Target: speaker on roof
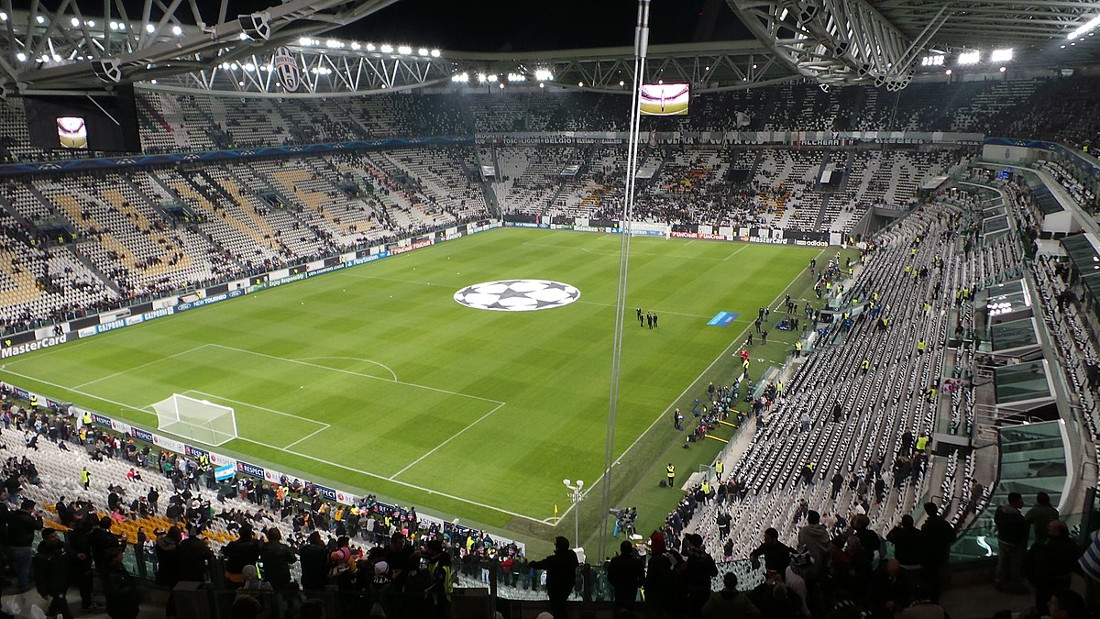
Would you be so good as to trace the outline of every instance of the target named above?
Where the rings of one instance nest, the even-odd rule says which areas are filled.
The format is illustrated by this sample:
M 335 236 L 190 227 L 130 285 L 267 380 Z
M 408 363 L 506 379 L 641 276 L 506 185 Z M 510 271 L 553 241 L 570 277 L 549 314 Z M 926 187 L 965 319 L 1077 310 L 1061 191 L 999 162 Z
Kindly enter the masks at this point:
M 241 27 L 244 34 L 253 40 L 266 40 L 270 37 L 271 31 L 269 22 L 271 13 L 265 12 L 238 16 L 238 22 Z
M 111 83 L 116 84 L 121 82 L 123 75 L 120 63 L 118 59 L 108 59 L 104 60 L 96 60 L 91 63 L 93 74 L 100 80 L 106 83 Z

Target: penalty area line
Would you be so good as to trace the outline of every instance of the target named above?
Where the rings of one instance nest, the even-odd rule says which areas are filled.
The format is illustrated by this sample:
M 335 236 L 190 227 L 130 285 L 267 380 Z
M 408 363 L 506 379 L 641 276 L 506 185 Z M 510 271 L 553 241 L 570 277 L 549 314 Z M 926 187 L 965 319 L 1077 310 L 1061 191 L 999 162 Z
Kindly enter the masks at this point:
M 488 412 L 469 424 L 461 430 L 449 437 L 444 441 L 403 468 L 392 475 L 388 480 L 392 481 L 398 476 L 430 456 L 459 436 L 491 415 L 504 406 L 503 402 Z

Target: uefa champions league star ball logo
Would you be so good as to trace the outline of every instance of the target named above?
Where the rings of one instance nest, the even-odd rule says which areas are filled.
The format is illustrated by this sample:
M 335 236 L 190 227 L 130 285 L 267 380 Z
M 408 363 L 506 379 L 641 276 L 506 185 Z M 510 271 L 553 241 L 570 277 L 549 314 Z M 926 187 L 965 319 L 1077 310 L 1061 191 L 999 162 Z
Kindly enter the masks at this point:
M 580 296 L 580 291 L 572 285 L 546 280 L 520 279 L 522 280 L 506 280 L 480 283 L 465 287 L 454 294 L 454 300 L 463 305 L 476 309 L 513 312 L 532 311 L 560 307 L 575 302 Z

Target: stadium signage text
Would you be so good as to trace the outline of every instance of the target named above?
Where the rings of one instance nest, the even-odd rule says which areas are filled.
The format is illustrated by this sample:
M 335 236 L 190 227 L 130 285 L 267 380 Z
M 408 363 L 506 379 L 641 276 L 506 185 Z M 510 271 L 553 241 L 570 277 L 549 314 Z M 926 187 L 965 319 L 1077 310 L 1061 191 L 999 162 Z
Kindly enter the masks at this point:
M 397 255 L 432 245 L 434 241 L 430 240 L 423 240 L 404 246 L 395 247 L 390 250 L 392 255 Z
M 68 334 L 62 334 L 57 336 L 53 336 L 4 348 L 0 352 L 0 358 L 9 358 L 21 354 L 55 346 L 67 342 Z

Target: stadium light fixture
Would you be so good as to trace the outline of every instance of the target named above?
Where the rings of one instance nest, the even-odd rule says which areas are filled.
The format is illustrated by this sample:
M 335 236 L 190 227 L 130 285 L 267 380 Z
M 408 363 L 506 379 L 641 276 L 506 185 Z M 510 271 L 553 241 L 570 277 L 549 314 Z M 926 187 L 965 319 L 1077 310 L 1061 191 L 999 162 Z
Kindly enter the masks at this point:
M 507 73 L 507 82 L 522 82 L 526 81 L 526 76 L 521 74 L 515 73 Z
M 1013 58 L 1013 48 L 1008 48 L 1006 49 L 1000 49 L 992 51 L 990 59 L 991 63 L 998 63 L 1011 61 Z
M 423 47 L 419 48 L 417 52 L 419 56 L 427 57 L 429 54 L 429 50 L 426 48 Z
M 8 16 L 6 12 L 0 11 L 0 21 L 4 21 L 5 22 L 8 20 Z
M 151 34 L 153 34 L 155 30 L 155 26 L 153 24 L 149 23 L 145 25 L 145 27 L 146 33 Z
M 434 58 L 436 58 L 440 57 L 441 53 L 439 49 L 432 49 L 430 52 L 430 56 Z
M 1100 15 L 1096 16 L 1081 26 L 1069 33 L 1066 37 L 1070 40 L 1074 40 L 1082 35 L 1090 32 L 1100 25 Z
M 394 49 L 392 45 L 387 44 L 383 44 L 380 48 L 380 52 L 387 54 L 392 53 Z
M 960 66 L 972 65 L 980 62 L 981 56 L 981 51 L 973 51 L 971 52 L 966 52 L 959 55 L 957 63 Z
M 497 82 L 499 78 L 500 77 L 495 74 L 488 74 L 486 78 L 488 82 L 493 83 Z
M 398 53 L 404 55 L 412 55 L 412 47 L 405 45 L 398 47 Z
M 468 73 L 464 72 L 456 74 L 451 76 L 451 81 L 457 83 L 468 83 L 470 78 Z
M 487 81 L 487 75 L 483 73 L 479 73 L 477 76 L 477 80 L 479 83 L 483 83 Z
M 952 74 L 952 70 L 950 69 L 948 69 L 945 71 L 946 75 L 950 76 Z
M 944 56 L 941 54 L 934 54 L 923 57 L 921 61 L 921 66 L 926 67 L 942 66 L 944 62 Z
M 1006 72 L 1006 68 L 1005 66 L 1001 66 L 999 69 L 999 72 L 1004 73 Z
M 351 45 L 351 49 L 355 51 L 359 51 L 361 49 L 361 45 L 357 42 L 352 42 Z
M 372 43 L 367 43 L 365 47 L 367 52 L 372 52 L 376 50 L 376 46 Z
M 178 25 L 174 25 L 176 26 L 173 26 L 172 31 L 175 36 L 181 36 L 183 32 L 182 28 Z
M 538 81 L 553 81 L 553 75 L 551 71 L 547 69 L 535 69 L 535 79 Z
M 90 28 L 94 28 L 96 24 L 94 20 L 88 20 L 84 23 Z
M 45 18 L 41 15 L 36 15 L 35 18 L 36 22 L 41 25 L 45 23 Z
M 75 28 L 79 27 L 80 23 L 79 19 L 75 18 L 77 17 L 72 17 L 70 20 L 71 26 Z
M 16 55 L 17 60 L 20 62 L 25 62 L 27 58 L 26 54 L 23 52 L 18 52 Z
M 243 32 L 238 35 L 238 39 L 242 41 L 246 41 L 251 39 L 250 38 L 246 33 Z

